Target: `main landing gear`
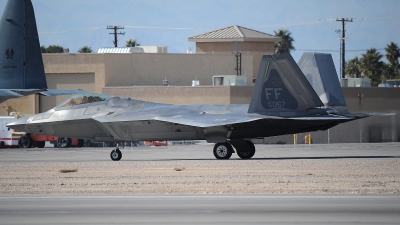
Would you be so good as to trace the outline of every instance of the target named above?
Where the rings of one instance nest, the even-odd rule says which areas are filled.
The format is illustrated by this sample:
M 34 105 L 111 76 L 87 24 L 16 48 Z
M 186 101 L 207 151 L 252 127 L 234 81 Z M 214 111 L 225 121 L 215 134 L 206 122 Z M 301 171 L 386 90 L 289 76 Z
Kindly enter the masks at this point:
M 229 159 L 235 151 L 234 148 L 236 149 L 236 152 L 239 157 L 243 159 L 249 159 L 253 157 L 255 153 L 255 148 L 254 144 L 250 141 L 248 140 L 236 139 L 232 139 L 228 142 L 220 143 L 216 143 L 213 149 L 213 153 L 217 160 L 218 159 Z M 119 144 L 117 144 L 115 148 L 115 149 L 112 150 L 110 154 L 110 158 L 114 161 L 119 161 L 122 157 L 122 153 L 119 148 Z
M 246 140 L 241 140 L 233 139 L 235 140 L 231 140 L 228 142 L 220 143 L 216 143 L 213 150 L 214 156 L 218 159 L 229 159 L 234 151 L 233 147 L 235 148 L 238 156 L 243 159 L 249 159 L 253 157 L 255 153 L 255 148 L 254 144 L 250 141 Z
M 218 159 L 229 159 L 234 151 L 231 145 L 227 142 L 223 143 L 216 143 L 213 150 L 214 156 Z
M 119 144 L 116 144 L 116 145 L 115 149 L 111 151 L 110 156 L 113 161 L 119 161 L 122 157 L 122 153 L 119 149 Z

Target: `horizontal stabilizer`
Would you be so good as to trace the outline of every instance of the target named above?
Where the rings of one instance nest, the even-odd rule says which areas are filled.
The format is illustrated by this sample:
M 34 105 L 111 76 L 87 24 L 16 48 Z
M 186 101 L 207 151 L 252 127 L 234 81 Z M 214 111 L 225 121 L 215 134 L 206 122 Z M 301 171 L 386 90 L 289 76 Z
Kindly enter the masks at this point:
M 306 78 L 290 54 L 286 53 L 287 54 L 269 55 L 264 55 L 261 60 L 259 69 L 248 112 L 268 115 L 281 116 L 285 117 L 307 115 L 309 110 L 314 108 L 323 106 L 323 104 Z
M 22 95 L 17 93 L 10 90 L 4 90 L 0 89 L 0 98 L 2 97 L 6 97 L 7 99 L 10 98 L 16 98 L 24 96 Z
M 397 114 L 395 113 L 369 113 L 366 115 L 370 116 L 394 116 Z M 368 116 L 364 116 L 366 117 Z
M 38 94 L 46 96 L 53 96 L 68 95 L 72 95 L 89 93 L 85 91 L 80 89 L 78 90 L 51 90 L 31 89 L 0 89 L 0 103 L 12 98 L 17 98 L 34 94 Z
M 89 92 L 80 89 L 76 90 L 64 90 L 48 89 L 50 90 L 43 91 L 39 93 L 40 95 L 49 96 L 56 96 L 65 95 L 69 95 L 84 94 Z

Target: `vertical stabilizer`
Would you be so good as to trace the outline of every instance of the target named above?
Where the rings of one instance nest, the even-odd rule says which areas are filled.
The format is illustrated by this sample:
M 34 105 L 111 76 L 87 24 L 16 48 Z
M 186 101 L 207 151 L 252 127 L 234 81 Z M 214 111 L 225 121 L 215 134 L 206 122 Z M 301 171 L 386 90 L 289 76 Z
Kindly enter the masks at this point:
M 47 89 L 47 85 L 44 70 L 34 12 L 31 0 L 9 0 L 6 6 L 0 21 L 0 89 Z
M 302 71 L 318 95 L 321 100 L 327 108 L 331 108 L 339 112 L 343 113 L 347 113 L 348 111 L 343 92 L 341 88 L 331 54 L 317 53 L 307 52 L 302 55 L 299 61 L 299 66 Z
M 290 54 L 281 54 L 272 56 L 268 55 L 262 56 L 259 69 L 248 112 L 280 116 L 297 116 L 304 115 L 316 110 L 315 108 L 323 106 L 323 104 L 308 81 Z

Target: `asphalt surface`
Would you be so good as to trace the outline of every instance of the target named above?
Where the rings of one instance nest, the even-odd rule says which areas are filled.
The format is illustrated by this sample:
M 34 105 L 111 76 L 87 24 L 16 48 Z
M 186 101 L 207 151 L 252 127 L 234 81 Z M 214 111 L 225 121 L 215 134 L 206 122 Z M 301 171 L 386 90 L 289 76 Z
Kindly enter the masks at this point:
M 290 145 L 270 145 L 256 144 L 256 153 L 252 159 L 267 160 L 271 159 L 276 160 L 313 159 L 370 158 L 400 158 L 400 142 L 392 142 L 390 143 L 356 143 L 334 144 Z M 91 148 L 68 148 L 64 149 L 56 148 L 47 148 L 41 149 L 37 148 L 27 149 L 0 149 L 0 162 L 63 162 L 110 161 L 110 153 L 113 147 L 97 148 L 89 147 Z M 150 161 L 173 160 L 216 160 L 212 152 L 213 144 L 206 144 L 204 145 L 181 145 L 162 147 L 128 147 L 121 149 L 123 155 L 121 161 Z M 233 154 L 230 160 L 242 160 L 235 154 Z
M 400 224 L 400 196 L 369 196 L 335 195 L 249 195 L 175 196 L 160 195 L 155 196 L 38 196 L 0 197 L 0 224 L 113 224 Z

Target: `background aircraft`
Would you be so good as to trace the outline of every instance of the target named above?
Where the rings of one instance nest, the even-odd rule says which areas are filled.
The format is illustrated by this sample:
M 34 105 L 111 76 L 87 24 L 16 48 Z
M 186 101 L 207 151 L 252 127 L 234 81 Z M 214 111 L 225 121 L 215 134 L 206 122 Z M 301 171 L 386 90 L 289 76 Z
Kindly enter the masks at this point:
M 20 119 L 6 126 L 14 129 L 31 133 L 86 139 L 93 139 L 97 141 L 112 141 L 116 142 L 149 140 L 153 141 L 170 140 L 205 140 L 210 143 L 216 143 L 213 149 L 214 156 L 218 159 L 229 159 L 236 148 L 237 155 L 244 159 L 252 158 L 255 153 L 255 145 L 248 139 L 329 129 L 338 124 L 369 116 L 365 114 L 353 114 L 348 112 L 336 72 L 333 67 L 334 74 L 329 69 L 319 69 L 321 63 L 327 68 L 333 66 L 332 56 L 324 54 L 315 54 L 303 60 L 303 66 L 311 71 L 318 70 L 318 74 L 310 71 L 307 75 L 314 85 L 320 86 L 317 94 L 290 54 L 271 55 L 263 56 L 260 65 L 250 104 L 218 105 L 174 105 L 155 103 L 98 94 L 81 94 L 72 97 L 47 112 Z M 122 154 L 117 146 L 110 154 L 112 160 L 121 160 Z
M 38 35 L 34 11 L 31 0 L 9 0 L 5 8 L 0 21 L 0 103 L 8 99 L 20 97 L 38 93 L 46 96 L 64 95 L 81 93 L 84 91 L 78 90 L 47 90 L 47 86 L 42 57 Z

